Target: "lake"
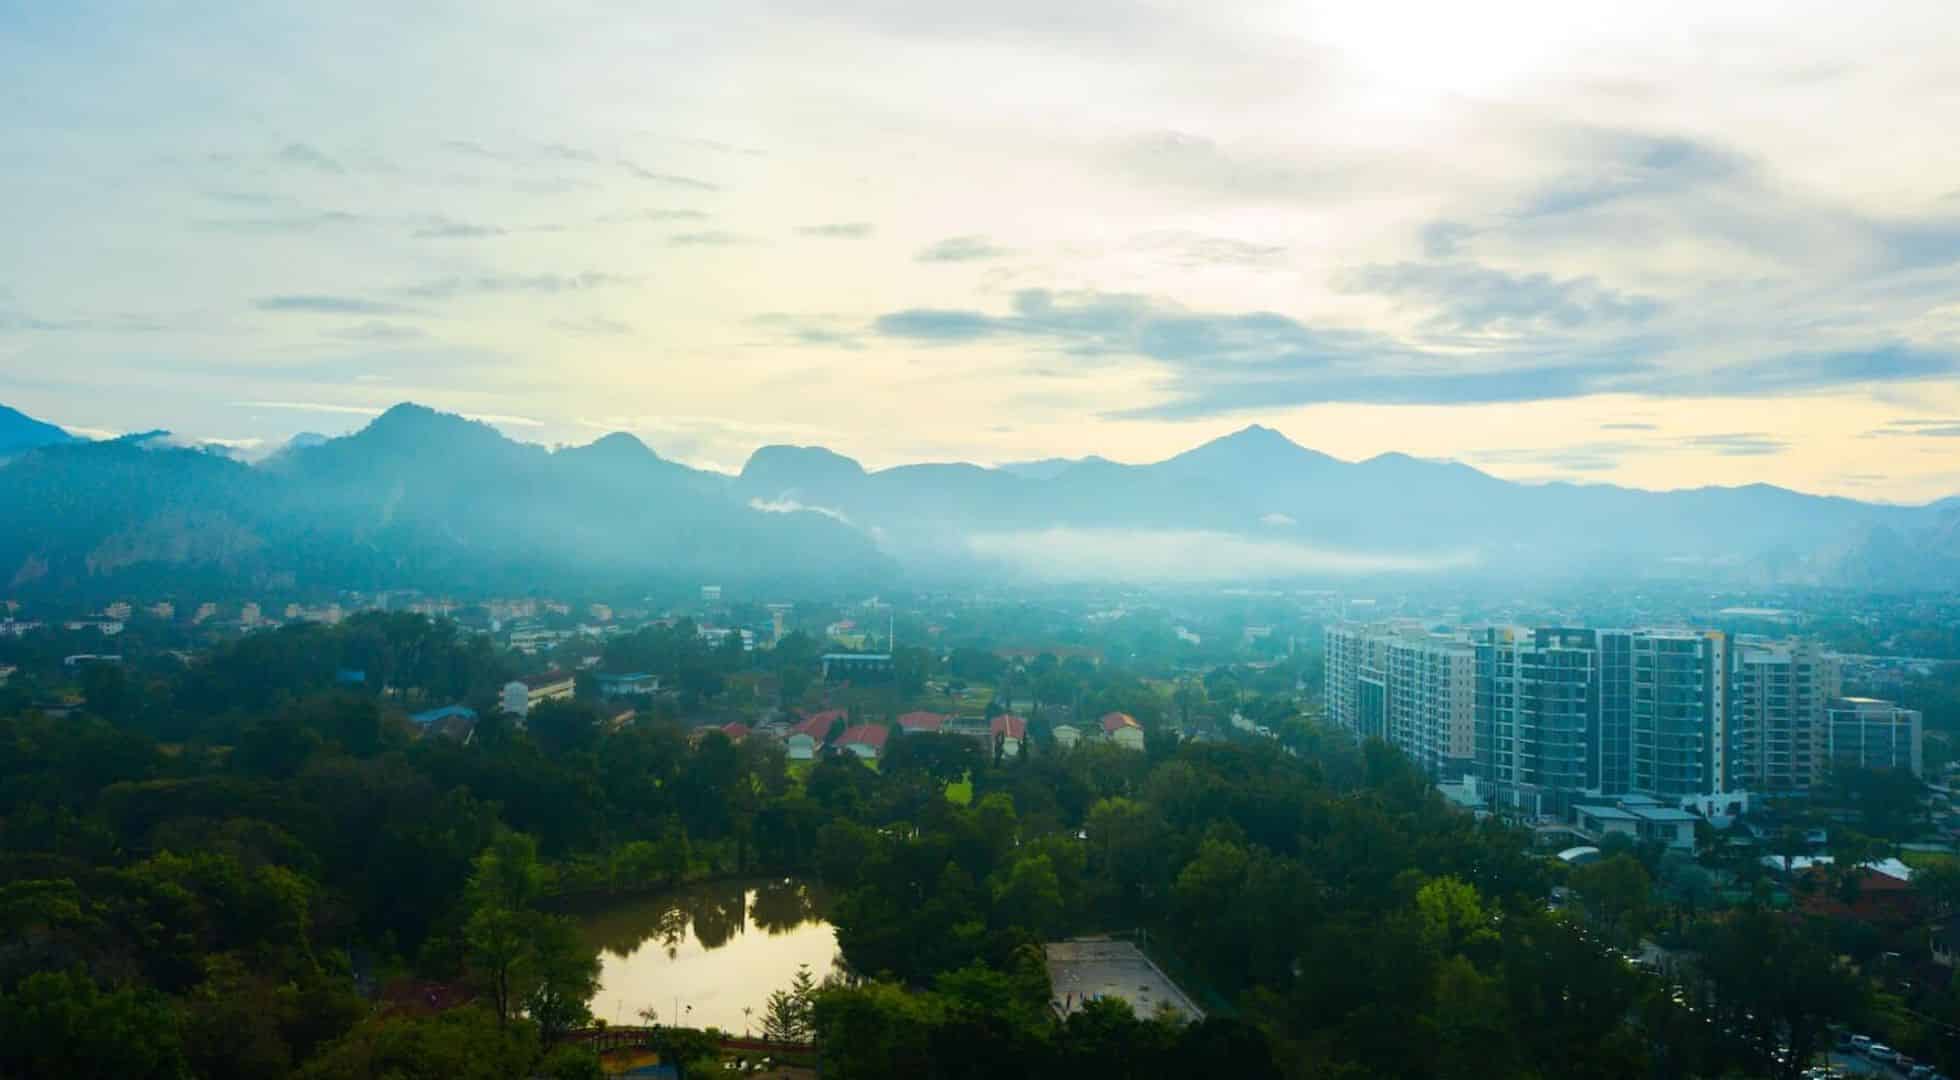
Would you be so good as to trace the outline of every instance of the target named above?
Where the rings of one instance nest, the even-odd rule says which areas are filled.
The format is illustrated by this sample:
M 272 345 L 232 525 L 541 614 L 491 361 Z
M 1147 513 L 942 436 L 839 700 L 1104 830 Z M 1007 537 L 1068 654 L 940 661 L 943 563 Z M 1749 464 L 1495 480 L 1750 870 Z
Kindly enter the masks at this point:
M 613 1024 L 644 1025 L 641 1009 L 657 1009 L 660 1023 L 672 1023 L 678 1010 L 683 1026 L 759 1033 L 767 997 L 788 985 L 801 964 L 820 982 L 840 961 L 834 931 L 827 921 L 828 899 L 820 886 L 792 879 L 705 884 L 587 912 L 578 919 L 587 942 L 599 948 L 602 967 L 600 987 L 591 1004 L 593 1014 Z

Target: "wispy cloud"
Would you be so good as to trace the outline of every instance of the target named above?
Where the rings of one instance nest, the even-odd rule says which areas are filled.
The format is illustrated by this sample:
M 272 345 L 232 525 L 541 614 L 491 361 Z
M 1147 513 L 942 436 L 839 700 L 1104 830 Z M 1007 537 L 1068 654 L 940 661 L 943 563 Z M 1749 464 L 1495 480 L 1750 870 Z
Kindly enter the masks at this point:
M 632 333 L 632 327 L 626 323 L 600 316 L 592 316 L 584 318 L 564 319 L 554 319 L 550 323 L 551 328 L 562 332 L 585 336 L 620 336 Z
M 336 175 L 346 171 L 339 161 L 309 144 L 298 142 L 288 144 L 277 153 L 277 159 L 283 164 Z
M 720 185 L 694 177 L 651 170 L 630 161 L 622 159 L 617 164 L 631 176 L 639 180 L 660 185 L 707 192 L 717 192 L 721 190 Z
M 964 262 L 996 259 L 1015 254 L 1012 250 L 994 244 L 987 237 L 980 235 L 964 235 L 947 238 L 928 246 L 917 253 L 915 259 L 921 262 Z
M 1602 323 L 1641 323 L 1654 317 L 1662 308 L 1653 298 L 1617 292 L 1592 278 L 1559 278 L 1543 273 L 1515 273 L 1467 262 L 1405 263 L 1364 267 L 1342 277 L 1343 284 L 1351 291 L 1381 294 L 1410 302 L 1430 313 L 1425 325 L 1437 332 L 1527 331 L 1540 327 L 1570 330 Z
M 633 278 L 607 272 L 589 271 L 575 274 L 539 273 L 488 273 L 440 278 L 401 287 L 398 291 L 401 295 L 426 299 L 447 299 L 469 295 L 493 295 L 519 293 L 550 294 L 575 293 L 632 283 Z
M 801 235 L 820 238 L 843 239 L 856 239 L 868 237 L 875 231 L 874 224 L 867 222 L 840 222 L 800 226 L 796 231 Z
M 1175 265 L 1185 268 L 1216 266 L 1262 269 L 1283 266 L 1288 250 L 1284 245 L 1251 242 L 1239 239 L 1180 230 L 1161 230 L 1142 234 L 1133 239 L 1130 246 L 1140 251 L 1162 256 Z
M 416 229 L 412 235 L 417 238 L 432 239 L 470 239 L 495 237 L 507 235 L 508 230 L 499 226 L 443 219 L 437 219 Z
M 1758 432 L 1695 435 L 1686 439 L 1685 444 L 1689 447 L 1708 450 L 1722 456 L 1763 456 L 1781 453 L 1789 447 L 1787 441 Z
M 716 230 L 707 230 L 673 234 L 667 238 L 668 244 L 676 246 L 713 247 L 739 246 L 756 243 L 754 238 L 735 232 Z
M 287 294 L 262 297 L 251 302 L 253 307 L 263 312 L 348 315 L 400 315 L 411 311 L 401 305 L 362 297 L 325 294 Z
M 380 407 L 321 402 L 267 400 L 231 401 L 232 406 L 242 408 L 305 412 L 325 414 L 367 416 L 379 416 L 385 409 Z

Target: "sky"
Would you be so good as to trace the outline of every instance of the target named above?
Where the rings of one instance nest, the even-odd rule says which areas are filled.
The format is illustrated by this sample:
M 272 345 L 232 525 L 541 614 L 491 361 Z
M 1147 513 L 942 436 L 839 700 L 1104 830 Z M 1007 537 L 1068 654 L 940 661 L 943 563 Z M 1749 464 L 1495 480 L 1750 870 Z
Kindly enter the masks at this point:
M 0 231 L 0 402 L 89 435 L 166 427 L 183 437 L 266 451 L 297 432 L 344 433 L 403 399 L 478 417 L 530 442 L 579 443 L 625 429 L 670 458 L 733 471 L 763 443 L 823 444 L 875 467 L 920 460 L 1012 461 L 1087 454 L 1149 462 L 1255 422 L 1345 459 L 1392 451 L 1464 461 L 1504 477 L 1672 487 L 1759 482 L 1909 503 L 1960 493 L 1960 25 L 1951 1 L 1833 2 L 1136 3 L 1111 0 L 716 0 L 712 3 L 342 3 L 328 4 L 0 4 Z

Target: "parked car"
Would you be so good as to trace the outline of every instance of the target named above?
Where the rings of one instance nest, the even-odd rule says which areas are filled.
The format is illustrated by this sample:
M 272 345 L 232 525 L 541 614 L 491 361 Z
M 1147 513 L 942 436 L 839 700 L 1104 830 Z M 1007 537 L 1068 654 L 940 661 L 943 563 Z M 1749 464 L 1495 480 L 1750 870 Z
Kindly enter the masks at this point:
M 1885 1044 L 1873 1043 L 1865 1053 L 1871 1060 L 1883 1063 L 1888 1063 L 1897 1059 L 1897 1052 Z
M 1872 1041 L 1869 1036 L 1861 1035 L 1854 1035 L 1850 1040 L 1850 1044 L 1854 1052 L 1863 1053 L 1869 1050 L 1872 1045 Z
M 1910 1069 L 1907 1075 L 1909 1080 L 1930 1080 L 1934 1075 L 1934 1070 L 1931 1066 L 1920 1064 Z

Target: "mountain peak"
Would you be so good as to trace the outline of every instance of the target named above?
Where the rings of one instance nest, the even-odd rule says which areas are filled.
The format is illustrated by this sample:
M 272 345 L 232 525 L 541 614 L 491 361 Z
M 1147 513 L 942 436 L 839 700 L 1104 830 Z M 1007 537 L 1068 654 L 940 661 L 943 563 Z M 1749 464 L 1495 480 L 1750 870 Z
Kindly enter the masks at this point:
M 1258 424 L 1253 424 L 1227 435 L 1214 439 L 1172 458 L 1170 462 L 1193 463 L 1239 467 L 1286 464 L 1322 464 L 1334 461 L 1330 456 L 1297 444 L 1277 430 Z
M 4 405 L 0 405 L 0 453 L 32 449 L 37 447 L 78 441 L 75 437 L 57 426 L 30 417 Z
M 583 458 L 613 462 L 639 462 L 659 460 L 657 453 L 634 435 L 624 432 L 612 432 L 584 446 L 569 447 L 559 452 Z

